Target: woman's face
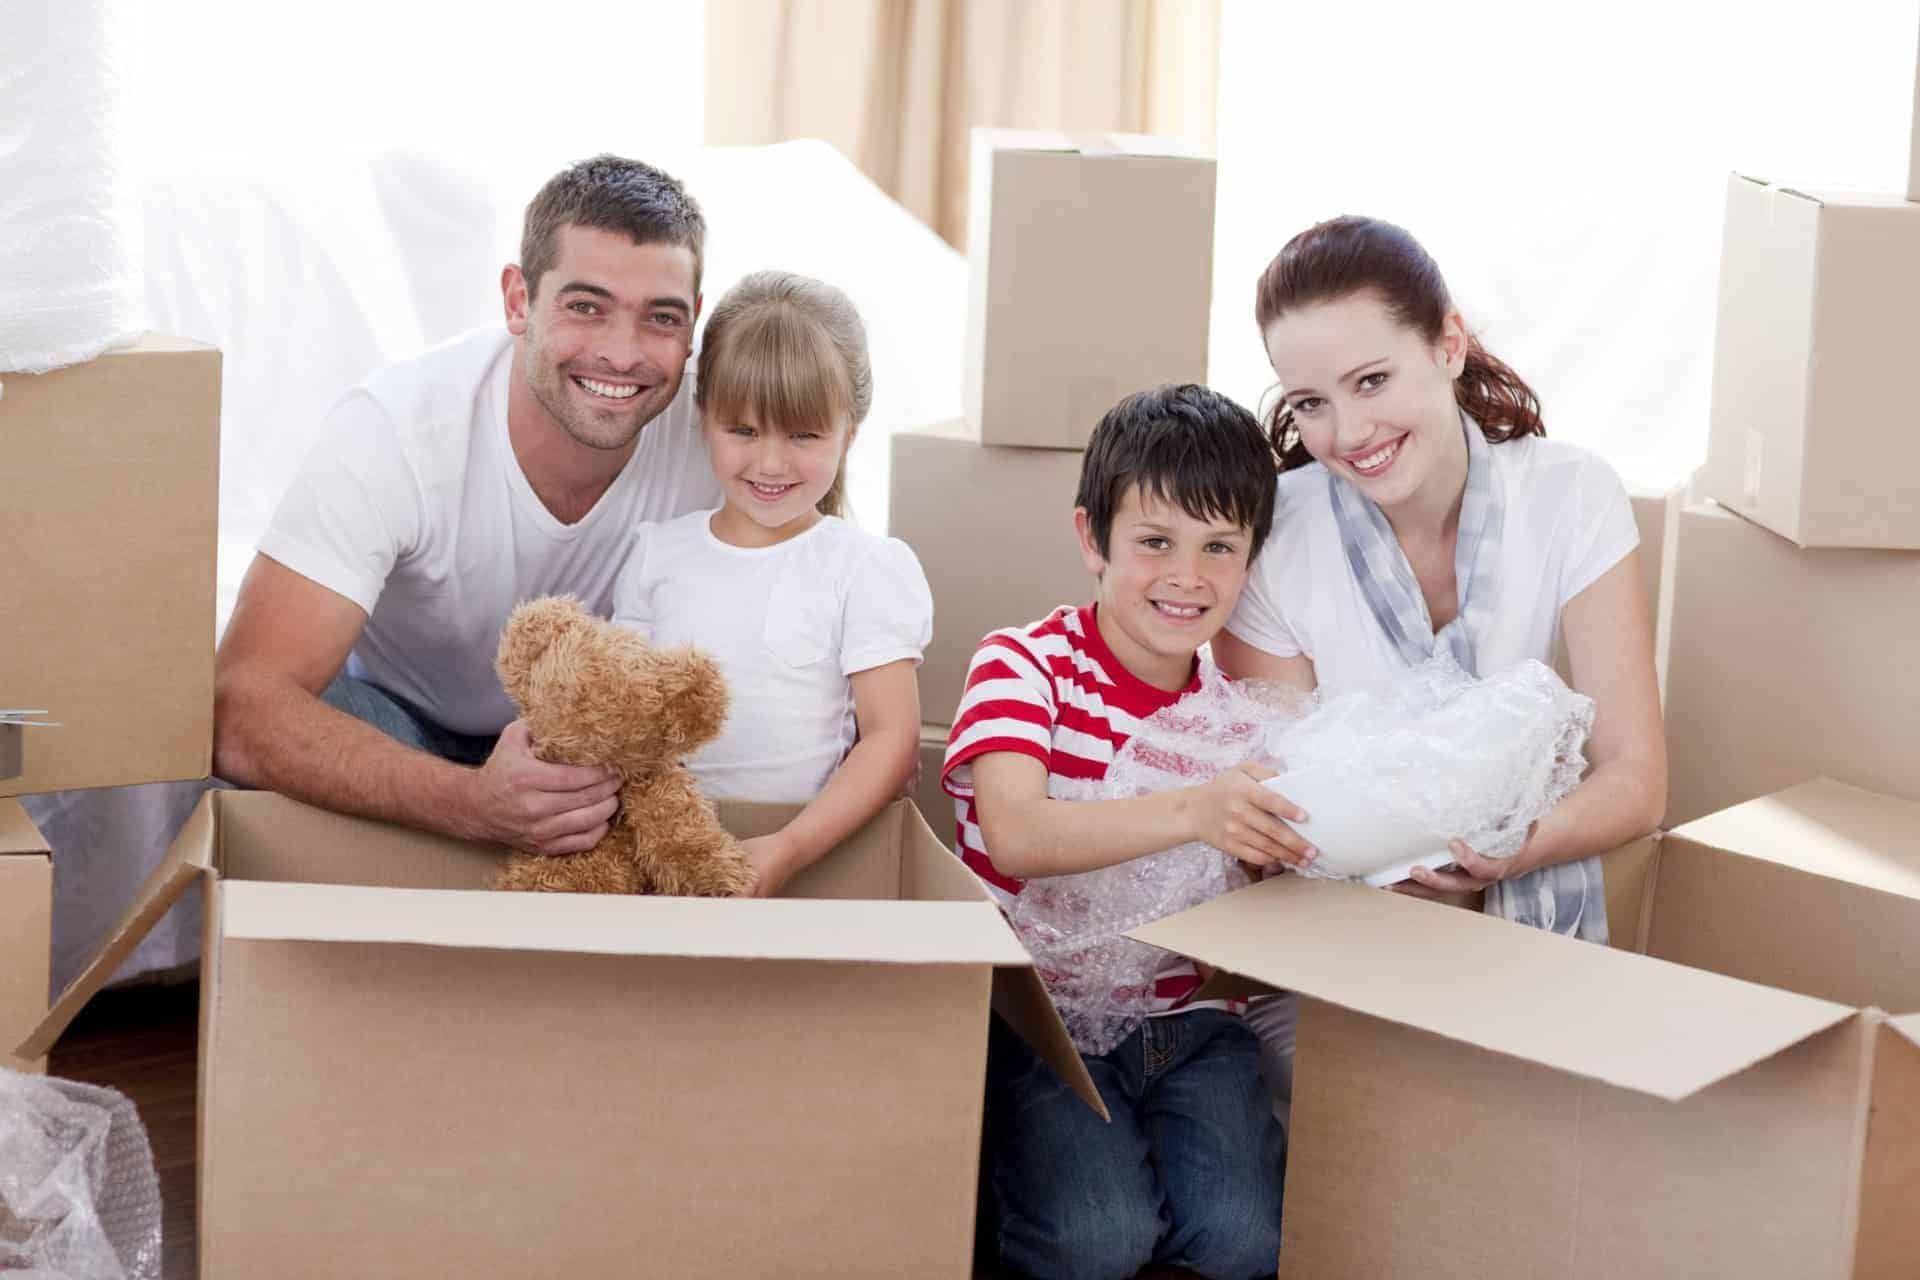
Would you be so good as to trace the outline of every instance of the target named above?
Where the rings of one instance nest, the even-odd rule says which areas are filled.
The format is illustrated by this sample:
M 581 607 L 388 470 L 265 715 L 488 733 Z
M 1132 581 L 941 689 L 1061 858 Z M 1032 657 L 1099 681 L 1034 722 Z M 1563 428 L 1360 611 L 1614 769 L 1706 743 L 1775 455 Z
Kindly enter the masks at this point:
M 1367 290 L 1338 300 L 1309 304 L 1274 319 L 1264 334 L 1270 361 L 1308 452 L 1383 509 L 1403 504 L 1431 483 L 1464 484 L 1465 448 L 1452 386 L 1464 363 L 1466 332 L 1457 311 L 1448 313 L 1437 344 L 1398 322 L 1377 295 Z

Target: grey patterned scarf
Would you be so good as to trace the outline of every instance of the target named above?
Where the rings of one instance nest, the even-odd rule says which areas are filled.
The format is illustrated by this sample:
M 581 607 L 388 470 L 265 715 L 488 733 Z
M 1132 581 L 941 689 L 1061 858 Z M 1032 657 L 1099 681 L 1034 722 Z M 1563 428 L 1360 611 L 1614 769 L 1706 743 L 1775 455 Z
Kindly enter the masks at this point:
M 1477 423 L 1463 413 L 1461 419 L 1468 452 L 1468 472 L 1458 527 L 1455 566 L 1459 608 L 1457 616 L 1436 635 L 1424 597 L 1395 534 L 1382 511 L 1346 480 L 1328 471 L 1329 496 L 1347 560 L 1378 623 L 1406 665 L 1412 667 L 1438 654 L 1444 645 L 1464 670 L 1478 676 L 1478 639 L 1486 635 L 1499 593 L 1499 551 L 1504 527 L 1505 499 L 1489 446 Z M 1485 910 L 1510 921 L 1603 944 L 1608 938 L 1600 858 L 1594 857 L 1547 867 L 1492 885 L 1486 893 Z

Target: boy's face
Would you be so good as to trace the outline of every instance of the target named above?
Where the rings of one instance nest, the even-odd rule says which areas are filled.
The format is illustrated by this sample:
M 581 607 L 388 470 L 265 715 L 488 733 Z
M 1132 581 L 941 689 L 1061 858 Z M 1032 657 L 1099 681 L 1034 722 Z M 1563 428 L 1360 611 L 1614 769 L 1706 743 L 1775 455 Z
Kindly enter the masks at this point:
M 1188 682 L 1194 653 L 1221 630 L 1234 610 L 1248 574 L 1251 531 L 1224 518 L 1196 519 L 1178 506 L 1143 493 L 1137 484 L 1125 494 L 1115 514 L 1105 557 L 1095 545 L 1086 509 L 1075 511 L 1084 562 L 1098 577 L 1099 629 L 1110 650 L 1137 676 L 1161 689 L 1178 690 Z

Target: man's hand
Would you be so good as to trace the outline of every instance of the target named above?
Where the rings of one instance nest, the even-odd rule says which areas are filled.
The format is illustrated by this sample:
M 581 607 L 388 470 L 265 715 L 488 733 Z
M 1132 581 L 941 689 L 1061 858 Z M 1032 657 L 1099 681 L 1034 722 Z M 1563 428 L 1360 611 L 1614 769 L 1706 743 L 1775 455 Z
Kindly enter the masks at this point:
M 766 898 L 776 896 L 798 867 L 798 851 L 782 832 L 741 841 L 742 851 L 755 869 L 755 882 L 743 896 Z
M 549 763 L 537 758 L 529 726 L 518 718 L 505 728 L 487 762 L 472 774 L 474 820 L 486 837 L 532 854 L 563 855 L 589 850 L 605 835 L 616 812 L 622 780 L 617 772 L 600 766 L 572 766 Z
M 1276 776 L 1273 770 L 1247 762 L 1228 770 L 1199 789 L 1198 839 L 1251 866 L 1261 868 L 1276 864 L 1297 869 L 1312 861 L 1317 851 L 1288 824 L 1307 820 L 1307 815 L 1283 796 L 1261 785 L 1264 780 Z

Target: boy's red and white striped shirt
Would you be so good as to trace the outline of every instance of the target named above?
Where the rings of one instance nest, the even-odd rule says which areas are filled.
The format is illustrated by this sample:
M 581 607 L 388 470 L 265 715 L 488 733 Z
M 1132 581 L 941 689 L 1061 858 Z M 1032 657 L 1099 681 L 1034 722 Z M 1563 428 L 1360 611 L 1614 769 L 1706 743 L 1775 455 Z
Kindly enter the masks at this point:
M 972 660 L 951 731 L 942 774 L 943 789 L 956 800 L 956 840 L 962 859 L 1003 905 L 1011 905 L 1023 882 L 996 869 L 985 845 L 974 803 L 970 762 L 984 755 L 1008 751 L 1036 758 L 1048 767 L 1050 792 L 1060 780 L 1102 780 L 1117 753 L 1145 719 L 1200 688 L 1197 663 L 1189 685 L 1176 693 L 1158 689 L 1137 678 L 1115 657 L 1098 632 L 1096 605 L 1062 606 L 1034 624 L 994 632 L 983 640 Z M 1192 962 L 1171 955 L 1155 979 L 1153 1013 L 1221 1005 L 1191 1003 L 1201 979 Z

